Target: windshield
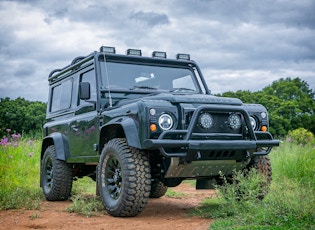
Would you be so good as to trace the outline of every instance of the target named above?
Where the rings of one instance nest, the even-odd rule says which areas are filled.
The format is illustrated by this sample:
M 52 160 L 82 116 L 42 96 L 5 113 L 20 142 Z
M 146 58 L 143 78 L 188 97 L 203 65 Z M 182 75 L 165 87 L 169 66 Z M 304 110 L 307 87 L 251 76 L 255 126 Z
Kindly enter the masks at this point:
M 120 63 L 110 62 L 101 62 L 101 68 L 103 81 L 103 85 L 109 88 L 114 91 L 115 89 L 120 90 L 147 90 L 152 91 L 175 92 L 200 93 L 200 90 L 194 76 L 194 72 L 187 68 L 180 68 L 164 66 L 157 66 L 149 65 Z M 107 68 L 105 71 L 105 65 Z

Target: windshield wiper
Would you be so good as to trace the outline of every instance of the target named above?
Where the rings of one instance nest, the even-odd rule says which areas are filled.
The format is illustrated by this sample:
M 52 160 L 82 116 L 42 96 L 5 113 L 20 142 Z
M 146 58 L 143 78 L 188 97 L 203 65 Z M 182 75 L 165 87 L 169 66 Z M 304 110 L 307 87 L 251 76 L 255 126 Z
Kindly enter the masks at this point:
M 186 88 L 174 88 L 169 92 L 195 92 L 195 90 L 194 89 Z
M 148 86 L 132 86 L 134 87 L 130 88 L 130 90 L 142 89 L 157 90 L 157 88 Z

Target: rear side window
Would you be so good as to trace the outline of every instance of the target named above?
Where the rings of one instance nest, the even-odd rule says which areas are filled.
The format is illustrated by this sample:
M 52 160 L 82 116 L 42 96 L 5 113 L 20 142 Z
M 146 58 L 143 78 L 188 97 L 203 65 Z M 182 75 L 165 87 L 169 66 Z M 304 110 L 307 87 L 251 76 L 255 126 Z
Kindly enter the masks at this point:
M 52 88 L 52 92 L 51 103 L 50 112 L 54 112 L 70 108 L 71 104 L 72 86 L 72 79 L 69 79 L 56 86 Z

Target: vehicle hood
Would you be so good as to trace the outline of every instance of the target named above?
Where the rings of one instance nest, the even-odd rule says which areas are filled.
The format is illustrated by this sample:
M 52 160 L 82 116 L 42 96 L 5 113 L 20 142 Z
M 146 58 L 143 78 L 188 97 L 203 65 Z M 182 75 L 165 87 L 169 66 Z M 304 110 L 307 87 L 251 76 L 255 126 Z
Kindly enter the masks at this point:
M 165 101 L 169 102 L 173 104 L 183 103 L 198 104 L 215 104 L 232 105 L 239 106 L 243 105 L 242 101 L 240 99 L 234 98 L 219 97 L 211 95 L 193 94 L 175 94 L 165 93 L 162 93 L 158 94 L 145 96 L 140 99 L 128 99 L 120 101 L 117 105 L 119 106 L 136 102 L 140 100 L 146 103 L 151 103 L 155 101 L 159 101 L 160 102 Z

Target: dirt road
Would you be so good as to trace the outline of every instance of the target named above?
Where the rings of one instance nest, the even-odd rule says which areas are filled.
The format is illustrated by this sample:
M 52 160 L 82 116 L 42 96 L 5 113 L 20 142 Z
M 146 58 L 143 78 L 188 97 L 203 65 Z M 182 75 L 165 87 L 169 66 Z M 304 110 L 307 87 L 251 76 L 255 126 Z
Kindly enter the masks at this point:
M 197 190 L 186 182 L 171 190 L 187 194 L 183 197 L 164 197 L 157 199 L 150 199 L 146 209 L 138 216 L 130 218 L 115 218 L 106 214 L 102 216 L 90 217 L 81 216 L 75 213 L 66 212 L 65 209 L 70 205 L 71 201 L 61 202 L 43 202 L 41 206 L 40 210 L 14 210 L 0 211 L 0 229 L 65 229 L 69 230 L 76 229 L 115 230 L 117 229 L 122 230 L 132 229 L 143 230 L 156 230 L 173 229 L 188 230 L 192 229 L 197 230 L 204 230 L 209 228 L 212 220 L 189 216 L 189 210 L 198 206 L 203 199 L 215 195 L 215 190 Z

